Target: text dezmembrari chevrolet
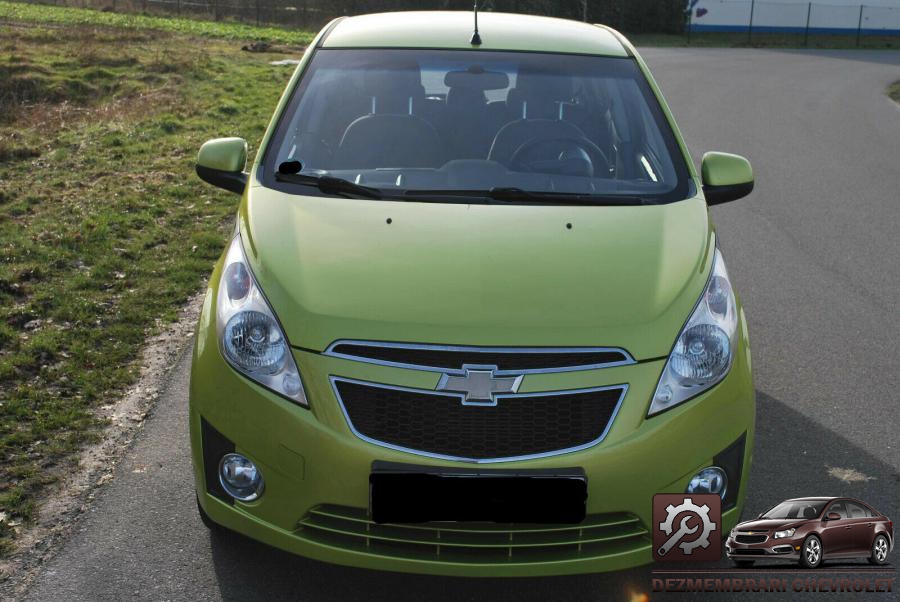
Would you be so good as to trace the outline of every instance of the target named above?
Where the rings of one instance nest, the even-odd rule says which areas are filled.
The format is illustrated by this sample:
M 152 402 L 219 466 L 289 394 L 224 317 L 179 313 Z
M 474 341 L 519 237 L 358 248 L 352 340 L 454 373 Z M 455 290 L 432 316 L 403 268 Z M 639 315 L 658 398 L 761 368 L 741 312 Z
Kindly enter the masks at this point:
M 472 576 L 546 575 L 615 570 L 651 562 L 651 499 L 658 492 L 716 493 L 722 497 L 726 532 L 739 520 L 753 448 L 755 403 L 745 319 L 707 208 L 751 192 L 753 173 L 746 159 L 725 153 L 706 153 L 698 174 L 647 66 L 626 38 L 606 27 L 546 18 L 492 13 L 479 15 L 479 40 L 473 34 L 473 13 L 408 13 L 348 17 L 334 21 L 308 46 L 248 171 L 246 142 L 233 138 L 212 140 L 201 148 L 196 171 L 204 180 L 242 195 L 234 235 L 213 272 L 197 330 L 190 391 L 190 427 L 198 504 L 205 522 L 314 559 L 385 570 Z

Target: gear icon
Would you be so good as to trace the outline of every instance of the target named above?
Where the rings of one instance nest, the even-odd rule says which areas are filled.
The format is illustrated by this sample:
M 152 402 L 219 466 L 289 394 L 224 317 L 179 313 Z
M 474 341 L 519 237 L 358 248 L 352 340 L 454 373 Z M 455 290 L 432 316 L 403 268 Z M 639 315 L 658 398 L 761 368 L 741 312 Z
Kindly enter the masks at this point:
M 693 541 L 689 542 L 683 542 L 679 544 L 685 554 L 689 554 L 698 547 L 706 548 L 710 545 L 709 537 L 716 527 L 716 523 L 711 522 L 708 515 L 710 509 L 706 504 L 699 506 L 695 505 L 691 498 L 684 498 L 683 503 L 676 506 L 669 504 L 666 509 L 667 515 L 667 519 L 659 524 L 659 528 L 668 535 L 672 535 L 673 529 L 673 522 L 678 515 L 683 512 L 690 512 L 696 514 L 701 520 L 703 524 L 703 530 L 699 537 Z

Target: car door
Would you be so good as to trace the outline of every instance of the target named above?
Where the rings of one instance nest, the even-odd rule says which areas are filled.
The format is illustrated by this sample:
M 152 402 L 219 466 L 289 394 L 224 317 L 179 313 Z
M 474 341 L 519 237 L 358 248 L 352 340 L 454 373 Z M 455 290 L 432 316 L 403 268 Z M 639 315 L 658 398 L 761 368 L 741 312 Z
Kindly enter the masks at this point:
M 845 504 L 849 516 L 848 523 L 851 527 L 851 531 L 853 538 L 852 551 L 856 553 L 863 554 L 868 553 L 874 540 L 875 526 L 875 521 L 868 509 L 862 505 L 848 500 Z
M 820 526 L 820 535 L 822 542 L 823 552 L 826 556 L 830 556 L 850 553 L 852 549 L 853 543 L 852 527 L 849 523 L 846 509 L 845 502 L 841 500 L 833 503 L 827 508 L 823 517 L 827 517 L 828 513 L 837 513 L 841 517 L 839 520 L 823 521 Z

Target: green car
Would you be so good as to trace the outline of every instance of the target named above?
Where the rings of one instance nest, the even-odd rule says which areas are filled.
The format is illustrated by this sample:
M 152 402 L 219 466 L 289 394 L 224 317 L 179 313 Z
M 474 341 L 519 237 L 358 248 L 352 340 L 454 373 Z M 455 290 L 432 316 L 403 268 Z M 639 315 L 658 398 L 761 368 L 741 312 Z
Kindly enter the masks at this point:
M 732 286 L 707 206 L 744 197 L 754 186 L 750 164 L 734 154 L 707 153 L 698 173 L 646 64 L 625 37 L 606 27 L 549 18 L 493 13 L 473 13 L 408 12 L 340 18 L 324 28 L 300 60 L 249 170 L 246 142 L 235 138 L 211 140 L 200 149 L 196 171 L 205 181 L 242 195 L 234 235 L 213 271 L 197 329 L 190 390 L 190 428 L 198 505 L 206 526 L 229 529 L 295 554 L 334 563 L 384 570 L 466 576 L 529 576 L 611 571 L 651 562 L 652 495 L 660 492 L 720 494 L 725 534 L 738 522 L 744 501 L 754 439 L 755 401 L 745 317 Z

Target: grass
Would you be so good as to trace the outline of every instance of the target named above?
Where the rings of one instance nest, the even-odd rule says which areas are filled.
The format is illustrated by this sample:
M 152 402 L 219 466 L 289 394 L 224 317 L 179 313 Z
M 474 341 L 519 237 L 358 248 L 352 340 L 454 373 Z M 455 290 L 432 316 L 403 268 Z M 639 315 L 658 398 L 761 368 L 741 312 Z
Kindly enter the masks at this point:
M 888 96 L 896 102 L 900 103 L 900 81 L 896 81 L 888 87 L 887 92 Z
M 208 21 L 195 19 L 128 14 L 82 9 L 0 1 L 0 20 L 63 24 L 79 26 L 84 25 L 94 27 L 100 26 L 124 29 L 145 30 L 155 30 L 200 37 L 218 38 L 232 40 L 254 40 L 287 44 L 306 45 L 313 39 L 315 32 L 304 30 L 291 30 L 274 27 L 258 27 L 237 23 Z
M 138 374 L 137 358 L 147 335 L 175 317 L 177 309 L 199 289 L 221 251 L 231 227 L 238 197 L 203 184 L 193 173 L 193 159 L 200 144 L 210 137 L 235 135 L 258 141 L 292 69 L 268 64 L 271 60 L 299 56 L 299 49 L 273 54 L 241 52 L 239 43 L 209 38 L 201 41 L 178 33 L 178 27 L 138 29 L 136 17 L 123 17 L 125 28 L 49 25 L 50 17 L 77 15 L 78 11 L 21 5 L 30 17 L 47 16 L 0 26 L 0 557 L 13 549 L 16 530 L 34 519 L 35 503 L 41 491 L 76 460 L 79 448 L 96 438 L 102 425 L 92 410 L 115 399 Z M 92 12 L 110 25 L 120 16 Z M 217 31 L 197 23 L 196 35 Z M 0 3 L 3 14 L 20 6 Z

